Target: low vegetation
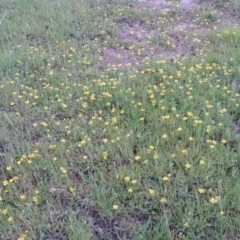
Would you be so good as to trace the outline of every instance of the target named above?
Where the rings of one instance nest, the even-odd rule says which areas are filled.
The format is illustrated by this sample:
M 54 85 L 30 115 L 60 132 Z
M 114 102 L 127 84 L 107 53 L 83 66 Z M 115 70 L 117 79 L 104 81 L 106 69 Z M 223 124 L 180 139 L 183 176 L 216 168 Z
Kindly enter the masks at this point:
M 147 1 L 65 0 L 40 1 L 36 0 L 10 0 L 0 2 L 0 220 L 0 239 L 9 240 L 40 239 L 44 240 L 117 239 L 238 239 L 240 235 L 239 225 L 240 219 L 240 180 L 239 176 L 240 158 L 240 67 L 240 32 L 239 23 L 239 1 L 174 0 L 170 1 L 151 0 Z

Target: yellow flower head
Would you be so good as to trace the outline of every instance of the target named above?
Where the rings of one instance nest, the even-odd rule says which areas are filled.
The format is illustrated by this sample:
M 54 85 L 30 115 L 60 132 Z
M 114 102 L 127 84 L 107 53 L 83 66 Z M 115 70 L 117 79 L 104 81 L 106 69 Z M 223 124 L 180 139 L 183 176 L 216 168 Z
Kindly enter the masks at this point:
M 202 189 L 197 190 L 200 191 L 198 192 L 202 194 L 206 192 L 206 190 L 201 188 Z
M 167 133 L 166 135 L 165 133 L 162 137 L 163 139 L 167 139 L 168 137 Z
M 166 176 L 162 178 L 164 182 L 165 181 L 168 181 L 170 179 L 168 178 L 170 177 Z
M 113 210 L 117 210 L 119 208 L 118 205 L 113 205 Z
M 200 160 L 199 164 L 202 165 L 206 164 L 207 163 L 203 160 Z
M 149 193 L 150 195 L 154 195 L 155 193 L 156 192 L 152 189 L 149 189 Z
M 188 163 L 184 166 L 188 169 L 189 169 L 193 166 L 192 165 Z
M 141 159 L 141 156 L 137 155 L 135 158 L 136 161 L 137 159 L 137 161 Z
M 162 197 L 160 201 L 163 203 L 166 203 L 167 201 L 167 199 L 163 197 Z

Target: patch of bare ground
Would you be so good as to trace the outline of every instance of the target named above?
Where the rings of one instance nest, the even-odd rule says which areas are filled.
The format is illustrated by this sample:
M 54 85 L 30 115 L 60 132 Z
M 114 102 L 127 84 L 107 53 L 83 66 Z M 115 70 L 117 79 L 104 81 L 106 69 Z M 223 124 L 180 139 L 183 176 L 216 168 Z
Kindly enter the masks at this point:
M 179 8 L 186 11 L 190 11 L 198 9 L 200 6 L 197 2 L 196 0 L 181 0 L 179 4 Z
M 159 60 L 164 59 L 168 59 L 177 57 L 181 57 L 183 55 L 187 52 L 185 48 L 183 48 L 183 43 L 181 40 L 181 44 L 177 41 L 179 40 L 173 38 L 173 41 L 176 46 L 177 47 L 173 50 L 168 50 L 163 47 L 156 45 L 147 46 L 146 44 L 144 48 L 144 42 L 145 41 L 141 40 L 140 41 L 142 45 L 143 46 L 138 48 L 141 50 L 141 54 L 133 53 L 135 52 L 125 49 L 113 48 L 108 48 L 103 51 L 103 60 L 107 63 L 107 67 L 111 68 L 124 67 L 136 67 L 141 66 L 148 62 L 151 59 Z M 133 44 L 137 42 L 132 41 L 132 45 Z M 139 44 L 139 40 L 135 40 L 138 41 Z
M 145 28 L 143 24 L 139 23 L 137 23 L 130 25 L 131 24 L 126 24 L 124 27 L 124 28 L 119 34 L 120 39 L 124 42 L 128 42 L 141 45 L 145 44 L 147 40 L 149 37 L 153 37 L 156 33 L 156 30 L 149 30 Z
M 191 22 L 189 22 L 191 23 L 182 21 L 178 23 L 174 26 L 172 28 L 173 31 L 178 30 L 176 31 L 186 32 L 190 30 L 191 31 L 198 28 L 199 27 L 195 24 Z
M 234 122 L 233 128 L 235 133 L 239 136 L 240 136 L 240 121 L 239 121 L 235 123 Z
M 164 30 L 168 35 L 164 35 L 156 29 L 152 29 L 146 26 L 144 22 L 121 23 L 121 29 L 118 35 L 118 38 L 123 45 L 126 44 L 131 47 L 125 48 L 113 47 L 103 50 L 102 57 L 107 64 L 108 67 L 130 67 L 138 65 L 144 65 L 147 59 L 153 59 L 157 60 L 166 59 L 175 59 L 190 55 L 195 55 L 195 49 L 201 46 L 201 44 L 197 42 L 196 38 L 194 43 L 190 37 L 188 37 L 189 33 L 207 32 L 209 29 L 203 26 L 199 26 L 191 19 L 194 12 L 198 12 L 203 6 L 199 4 L 197 0 L 179 0 L 178 2 L 174 1 L 160 0 L 138 0 L 138 4 L 136 4 L 135 8 L 146 7 L 151 7 L 158 11 L 165 11 L 167 7 L 169 10 L 176 7 L 182 11 L 184 16 L 178 19 L 175 24 L 173 24 Z M 166 36 L 169 40 L 168 46 L 166 46 L 167 39 L 163 40 Z M 138 50 L 133 50 L 131 46 L 137 46 Z M 166 42 L 162 44 L 162 40 Z M 157 41 L 150 41 L 154 39 Z
M 144 23 L 136 22 L 131 24 L 127 23 L 121 26 L 121 30 L 118 35 L 118 39 L 121 41 L 122 45 L 126 44 L 130 47 L 125 48 L 123 47 L 113 47 L 103 50 L 102 56 L 104 61 L 108 63 L 108 67 L 128 67 L 142 65 L 147 62 L 148 62 L 150 58 L 158 59 L 169 55 L 169 53 L 165 54 L 165 48 L 157 44 L 151 43 L 150 40 L 159 35 L 156 29 L 150 29 L 145 26 Z M 131 48 L 135 45 L 135 49 Z
M 89 223 L 93 231 L 93 235 L 94 239 L 109 239 L 113 240 L 122 239 L 134 239 L 134 235 L 133 226 L 136 226 L 136 222 L 138 224 L 142 224 L 148 221 L 151 216 L 152 215 L 142 212 L 141 210 L 135 209 L 132 216 L 126 216 L 116 215 L 115 217 L 111 218 L 104 218 L 97 209 L 90 207 L 79 206 L 79 214 L 80 214 L 86 218 L 86 219 Z
M 172 9 L 174 7 L 176 7 L 176 3 L 175 1 L 165 0 L 138 0 L 138 7 L 141 6 L 147 6 L 156 9 L 161 13 L 166 13 Z M 179 2 L 177 2 L 177 7 L 178 7 L 182 10 L 186 11 L 186 12 L 198 9 L 200 6 L 197 1 L 198 0 L 179 0 Z
M 110 239 L 115 240 L 119 239 L 119 237 L 123 238 L 132 239 L 133 238 L 133 234 L 132 227 L 135 223 L 134 220 L 126 217 L 121 216 L 117 216 L 111 219 L 104 219 L 96 209 L 90 208 L 81 208 L 80 213 L 82 215 L 86 218 L 90 225 L 93 231 L 96 239 L 99 237 L 99 239 Z
M 52 183 L 50 191 L 54 199 L 54 203 L 48 206 L 48 212 L 51 216 L 53 228 L 46 231 L 45 235 L 46 239 L 61 239 L 63 240 L 68 239 L 66 233 L 57 233 L 54 227 L 54 222 L 63 222 L 67 220 L 67 213 L 66 209 L 71 209 L 75 212 L 77 217 L 80 219 L 84 218 L 88 223 L 92 237 L 92 239 L 98 240 L 103 239 L 109 239 L 113 240 L 122 239 L 134 239 L 134 229 L 133 229 L 136 224 L 142 224 L 148 221 L 151 215 L 150 214 L 139 209 L 135 209 L 132 215 L 128 216 L 117 215 L 113 217 L 106 217 L 101 214 L 101 210 L 96 207 L 90 206 L 84 201 L 88 198 L 84 198 L 81 196 L 73 195 L 62 187 Z M 73 200 L 73 196 L 76 198 Z
M 138 4 L 139 3 L 138 7 L 141 6 L 146 6 L 156 9 L 162 13 L 166 13 L 167 12 L 171 9 L 172 5 L 170 1 L 164 0 L 138 0 Z
M 144 65 L 150 61 L 152 59 L 156 60 L 169 59 L 175 59 L 183 57 L 187 52 L 187 49 L 184 49 L 182 45 L 180 47 L 180 45 L 173 50 L 167 50 L 163 48 L 159 47 L 152 47 L 148 49 L 146 49 L 146 47 L 144 52 L 142 52 L 145 56 L 129 55 L 127 50 L 120 52 L 119 50 L 111 48 L 112 49 L 106 49 L 104 52 L 104 56 L 103 58 L 106 63 L 107 61 L 107 67 L 115 69 L 116 68 L 120 68 L 125 67 L 123 68 L 132 67 L 137 68 Z
M 128 53 L 130 52 L 125 49 L 123 49 L 115 48 L 111 47 L 104 50 L 102 56 L 104 61 L 107 62 L 107 66 L 110 67 L 126 67 L 130 66 L 135 65 L 134 63 L 138 62 L 140 59 L 136 56 Z
M 240 22 L 238 18 L 233 16 L 228 12 L 225 10 L 224 10 L 219 14 L 220 16 L 220 20 L 218 26 L 221 28 L 226 28 L 230 27 L 231 28 L 235 28 L 240 27 Z
M 240 26 L 240 21 L 234 18 L 229 17 L 229 18 L 224 17 L 219 24 L 219 28 L 221 29 L 226 28 L 239 28 Z

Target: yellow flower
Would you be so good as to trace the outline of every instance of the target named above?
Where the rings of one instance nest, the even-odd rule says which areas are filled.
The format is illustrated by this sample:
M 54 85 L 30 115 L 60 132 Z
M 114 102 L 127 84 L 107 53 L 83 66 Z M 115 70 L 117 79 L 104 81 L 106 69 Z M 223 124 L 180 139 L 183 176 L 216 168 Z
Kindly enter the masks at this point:
M 160 201 L 163 203 L 166 203 L 167 201 L 167 199 L 163 197 L 162 197 Z
M 215 204 L 219 201 L 215 198 L 211 198 L 210 201 L 212 204 Z
M 115 125 L 117 122 L 117 117 L 113 117 L 112 120 L 112 121 Z
M 118 205 L 113 205 L 113 210 L 116 210 L 120 207 Z
M 207 191 L 204 189 L 199 189 L 199 191 L 198 189 L 199 193 L 203 194 L 204 193 Z
M 166 135 L 165 133 L 162 137 L 163 139 L 167 139 L 168 137 L 167 133 Z
M 87 108 L 88 104 L 87 102 L 83 102 L 82 104 L 83 108 Z
M 220 215 L 224 216 L 226 214 L 224 213 L 226 212 L 222 211 L 221 210 Z
M 49 125 L 45 122 L 40 123 L 43 125 L 41 126 L 47 127 Z
M 33 197 L 32 202 L 35 202 L 33 203 L 38 204 L 38 198 L 37 197 Z
M 137 155 L 135 158 L 136 161 L 137 159 L 137 161 L 141 159 L 141 156 Z
M 55 149 L 56 147 L 56 145 L 49 145 L 49 149 Z
M 189 169 L 193 166 L 192 165 L 188 163 L 184 166 L 188 169 Z
M 149 189 L 149 193 L 150 195 L 154 195 L 155 193 L 156 192 L 152 189 Z
M 1 210 L 0 208 L 0 213 L 4 215 L 8 214 L 7 213 L 7 209 L 3 209 Z
M 133 191 L 133 189 L 131 188 L 127 190 L 129 191 L 127 192 L 132 193 Z
M 106 151 L 104 151 L 103 154 L 103 159 L 106 160 L 107 160 L 108 156 L 108 152 Z
M 7 170 L 9 171 L 13 168 L 11 166 L 7 166 L 6 169 Z
M 67 108 L 68 105 L 63 103 L 61 104 L 63 108 Z
M 184 222 L 184 226 L 187 228 L 189 228 L 189 225 L 187 221 L 185 224 Z
M 123 179 L 127 182 L 131 179 L 129 178 L 131 177 L 127 176 Z
M 206 164 L 207 163 L 203 160 L 200 160 L 199 164 L 202 165 Z
M 26 234 L 22 234 L 17 240 L 25 240 L 26 236 Z
M 12 216 L 11 218 L 10 216 L 7 220 L 8 222 L 12 222 L 13 220 Z
M 102 140 L 104 141 L 102 142 L 107 143 L 108 141 L 108 139 L 106 138 Z
M 64 174 L 68 173 L 67 172 L 67 171 L 64 167 L 60 167 L 60 171 Z
M 170 177 L 166 176 L 162 178 L 164 182 L 165 181 L 168 181 L 170 179 L 168 178 Z
M 16 181 L 20 178 L 16 176 L 15 176 L 11 179 L 13 179 L 13 181 Z
M 25 200 L 26 199 L 26 195 L 25 194 L 21 194 L 20 197 L 21 200 Z
M 3 183 L 3 187 L 4 186 L 8 185 L 8 181 L 6 180 L 5 180 L 1 183 Z

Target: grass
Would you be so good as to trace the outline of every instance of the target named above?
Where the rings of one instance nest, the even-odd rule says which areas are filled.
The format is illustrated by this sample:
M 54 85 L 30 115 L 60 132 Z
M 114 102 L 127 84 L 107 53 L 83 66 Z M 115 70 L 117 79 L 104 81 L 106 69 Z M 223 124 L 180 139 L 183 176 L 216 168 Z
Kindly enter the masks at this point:
M 240 235 L 239 227 L 240 197 L 239 163 L 240 155 L 239 133 L 240 81 L 239 56 L 240 26 L 224 25 L 230 18 L 234 23 L 237 17 L 232 11 L 235 1 L 199 1 L 190 9 L 183 9 L 177 0 L 168 2 L 167 11 L 163 12 L 156 6 L 154 10 L 146 4 L 133 1 L 54 0 L 50 1 L 9 0 L 0 2 L 0 189 L 0 239 L 8 240 L 39 239 L 45 240 L 56 239 L 71 240 L 92 239 L 237 239 Z

